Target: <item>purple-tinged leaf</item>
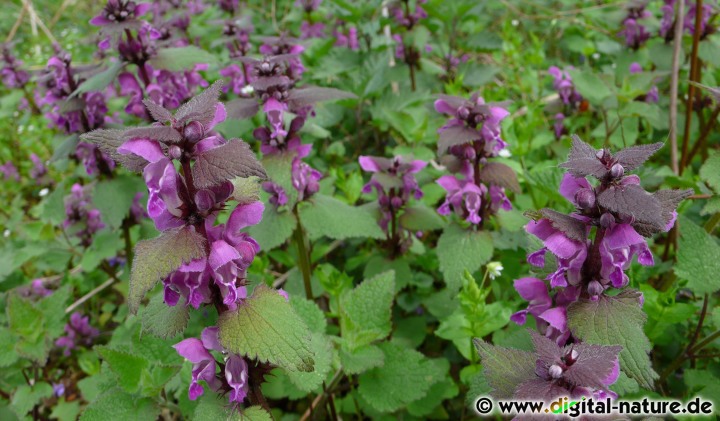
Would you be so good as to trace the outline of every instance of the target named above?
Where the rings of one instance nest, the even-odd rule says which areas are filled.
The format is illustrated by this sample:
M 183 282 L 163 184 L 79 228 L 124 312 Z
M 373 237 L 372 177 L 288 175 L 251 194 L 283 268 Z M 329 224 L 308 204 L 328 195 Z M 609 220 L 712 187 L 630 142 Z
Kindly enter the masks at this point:
M 584 243 L 587 238 L 587 227 L 585 223 L 569 215 L 563 214 L 548 208 L 540 209 L 540 214 L 545 218 L 549 220 L 554 228 L 566 234 L 568 238 Z
M 441 154 L 445 152 L 449 148 L 456 145 L 460 145 L 480 139 L 480 134 L 478 131 L 464 125 L 457 125 L 455 126 L 451 126 L 443 129 L 439 132 L 438 151 Z
M 468 100 L 464 98 L 456 96 L 453 96 L 441 94 L 442 95 L 438 95 L 438 99 L 441 100 L 445 101 L 451 107 L 456 109 L 467 104 L 468 104 Z
M 605 176 L 608 170 L 596 157 L 597 151 L 589 145 L 581 140 L 577 135 L 572 135 L 572 147 L 567 162 L 558 165 L 562 168 L 566 168 L 572 174 L 577 177 L 583 177 L 591 175 L 599 179 Z
M 70 113 L 70 112 L 82 110 L 85 108 L 86 104 L 83 98 L 79 97 L 73 97 L 60 101 L 58 107 L 58 112 L 62 114 Z
M 612 186 L 597 196 L 597 203 L 602 207 L 624 216 L 632 216 L 635 222 L 647 224 L 658 229 L 663 229 L 665 221 L 663 217 L 662 208 L 660 201 L 657 197 L 647 192 L 638 185 L 631 184 L 627 185 Z
M 479 174 L 480 180 L 487 184 L 500 186 L 510 190 L 516 193 L 520 193 L 520 187 L 515 172 L 507 165 L 497 162 L 489 162 L 481 169 Z
M 215 116 L 216 108 L 223 83 L 220 79 L 204 91 L 191 99 L 177 110 L 175 117 L 178 122 L 187 123 L 193 121 L 197 121 L 205 126 L 212 122 Z
M 281 74 L 280 76 L 276 76 L 262 77 L 257 79 L 250 84 L 256 90 L 265 91 L 272 87 L 279 86 L 290 86 L 291 82 L 290 78 Z
M 127 140 L 134 139 L 146 139 L 155 140 L 162 143 L 169 144 L 177 144 L 183 142 L 183 137 L 181 133 L 175 129 L 169 126 L 149 126 L 147 127 L 139 127 L 126 130 L 123 134 L 123 138 Z
M 533 342 L 535 353 L 538 359 L 549 365 L 560 361 L 560 359 L 564 354 L 563 349 L 558 346 L 554 341 L 534 330 L 528 329 L 530 333 L 532 342 Z
M 622 346 L 611 346 L 595 345 L 582 343 L 571 345 L 566 348 L 566 352 L 570 352 L 570 348 L 577 352 L 578 356 L 576 362 L 567 369 L 563 374 L 563 378 L 578 386 L 599 389 L 606 389 L 607 386 L 604 381 L 608 378 L 615 366 L 615 362 L 618 358 L 618 354 L 622 351 Z
M 337 89 L 322 87 L 310 86 L 291 90 L 289 94 L 288 102 L 290 103 L 291 108 L 300 108 L 308 105 L 312 105 L 318 102 L 345 99 L 353 99 L 358 97 L 355 94 Z
M 226 103 L 226 107 L 227 113 L 229 118 L 241 120 L 250 118 L 256 115 L 260 108 L 256 99 L 252 98 L 239 98 Z
M 179 229 L 164 232 L 157 238 L 139 241 L 135 248 L 135 258 L 132 263 L 128 296 L 128 307 L 131 314 L 136 314 L 140 304 L 146 293 L 160 280 L 164 278 L 183 264 L 205 256 L 205 239 L 192 228 L 187 226 Z
M 663 227 L 658 227 L 647 223 L 637 222 L 632 224 L 633 228 L 641 235 L 648 237 L 660 232 L 663 232 L 674 216 L 674 212 L 681 201 L 692 195 L 693 189 L 679 190 L 666 189 L 657 191 L 653 195 L 660 203 L 662 210 L 662 218 L 664 222 Z
M 131 171 L 138 172 L 142 171 L 149 162 L 144 159 L 136 155 L 132 154 L 123 155 L 118 153 L 117 150 L 126 140 L 123 136 L 124 130 L 108 129 L 100 129 L 80 135 L 81 140 L 91 143 L 96 144 L 101 151 L 109 156 L 116 162 L 120 164 L 127 169 Z
M 619 345 L 624 348 L 620 352 L 620 366 L 627 375 L 635 380 L 645 389 L 652 390 L 654 381 L 658 376 L 653 369 L 648 354 L 651 349 L 651 345 L 644 333 L 643 326 L 647 317 L 641 307 L 640 302 L 641 294 L 636 290 L 626 289 L 615 297 L 600 295 L 597 301 L 583 300 L 573 303 L 567 309 L 568 325 L 574 336 L 588 344 L 609 345 Z
M 661 142 L 647 145 L 641 145 L 629 147 L 622 150 L 613 155 L 614 159 L 623 166 L 626 172 L 633 170 L 641 166 L 649 157 L 662 148 L 664 144 Z
M 484 374 L 488 383 L 493 388 L 491 395 L 498 399 L 508 399 L 512 398 L 518 384 L 537 378 L 534 370 L 536 358 L 533 353 L 525 351 L 494 346 L 479 339 L 474 339 L 473 341 L 482 360 Z
M 199 188 L 206 188 L 218 185 L 228 180 L 232 180 L 238 177 L 246 177 L 255 176 L 263 179 L 267 179 L 267 174 L 248 144 L 239 139 L 232 139 L 226 144 L 216 148 L 207 151 L 201 154 L 197 157 L 192 170 L 195 182 L 195 186 Z
M 173 116 L 171 112 L 162 106 L 157 104 L 150 99 L 144 99 L 143 102 L 151 116 L 154 120 L 160 122 L 164 123 L 169 122 L 173 120 Z

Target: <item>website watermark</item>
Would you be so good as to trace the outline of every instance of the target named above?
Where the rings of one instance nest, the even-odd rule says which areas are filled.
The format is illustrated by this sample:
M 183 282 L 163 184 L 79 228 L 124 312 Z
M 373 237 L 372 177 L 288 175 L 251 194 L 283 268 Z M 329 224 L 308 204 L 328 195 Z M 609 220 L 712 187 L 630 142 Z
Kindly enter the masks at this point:
M 579 398 L 562 397 L 550 402 L 523 400 L 496 400 L 486 395 L 476 398 L 475 405 L 476 412 L 480 415 L 498 414 L 503 415 L 519 415 L 526 414 L 551 416 L 555 417 L 562 416 L 574 418 L 586 415 L 624 415 L 639 416 L 656 415 L 660 416 L 677 415 L 710 415 L 714 413 L 714 405 L 712 401 L 697 397 L 687 401 L 645 398 L 637 400 L 613 400 L 609 398 L 603 400 L 583 397 Z

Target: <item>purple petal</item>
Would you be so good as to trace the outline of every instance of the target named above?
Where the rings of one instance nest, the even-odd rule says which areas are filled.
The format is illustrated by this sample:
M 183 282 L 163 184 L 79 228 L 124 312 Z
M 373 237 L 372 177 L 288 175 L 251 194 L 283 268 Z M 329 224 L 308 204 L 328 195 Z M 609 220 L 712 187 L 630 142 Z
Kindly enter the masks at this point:
M 218 103 L 216 106 L 216 110 L 215 115 L 212 121 L 207 128 L 207 130 L 209 130 L 213 128 L 218 124 L 224 122 L 227 116 L 227 113 L 225 107 L 222 103 Z
M 645 243 L 645 239 L 635 231 L 630 224 L 617 224 L 607 230 L 605 234 L 604 241 L 610 250 L 613 250 L 623 248 L 642 243 Z
M 572 203 L 578 205 L 575 201 L 575 196 L 578 190 L 584 188 L 588 189 L 592 188 L 589 182 L 584 178 L 576 177 L 569 173 L 565 173 L 561 182 L 559 189 L 560 194 Z
M 152 163 L 158 162 L 165 157 L 157 141 L 146 139 L 132 139 L 123 143 L 118 149 L 118 153 L 123 155 L 134 154 L 143 158 Z
M 441 177 L 435 182 L 442 187 L 448 192 L 453 192 L 461 189 L 459 181 L 455 176 L 449 175 L 445 175 Z
M 194 364 L 198 364 L 204 361 L 207 361 L 213 358 L 205 348 L 203 345 L 202 341 L 196 338 L 188 338 L 178 343 L 173 346 L 180 355 Z
M 208 327 L 203 330 L 201 334 L 202 344 L 206 349 L 221 352 L 225 349 L 220 345 L 218 335 L 219 331 L 218 327 L 214 326 L 212 327 Z
M 99 15 L 94 17 L 88 22 L 92 25 L 97 26 L 102 26 L 112 23 L 102 15 Z
M 562 332 L 567 331 L 567 324 L 566 307 L 558 307 L 547 310 L 540 315 L 539 318 L 546 321 L 553 327 L 557 329 Z
M 264 208 L 264 202 L 257 201 L 244 205 L 238 205 L 231 214 L 227 222 L 226 228 L 226 232 L 230 232 L 233 237 L 237 235 L 239 231 L 249 226 L 258 224 L 262 219 Z
M 381 170 L 376 161 L 372 157 L 368 156 L 359 156 L 359 163 L 361 167 L 364 171 L 371 172 L 380 172 Z
M 235 248 L 223 240 L 213 241 L 208 261 L 211 267 L 215 272 L 221 267 L 230 262 L 241 257 Z
M 134 11 L 135 17 L 138 17 L 143 15 L 149 11 L 152 5 L 148 3 L 143 3 L 141 4 L 137 4 Z

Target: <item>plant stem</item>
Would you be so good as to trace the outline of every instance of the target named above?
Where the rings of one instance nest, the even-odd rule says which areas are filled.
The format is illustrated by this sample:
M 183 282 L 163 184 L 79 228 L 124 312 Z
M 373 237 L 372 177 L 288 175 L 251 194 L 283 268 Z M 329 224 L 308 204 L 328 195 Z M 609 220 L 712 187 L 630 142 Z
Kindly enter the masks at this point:
M 313 296 L 311 282 L 311 266 L 310 257 L 306 245 L 306 241 L 303 228 L 296 207 L 293 211 L 297 221 L 297 226 L 293 235 L 298 252 L 298 257 L 300 269 L 303 277 L 304 286 L 306 294 L 306 298 L 309 300 L 313 300 Z
M 682 49 L 683 19 L 685 0 L 679 0 L 677 4 L 676 20 L 674 31 L 674 41 L 672 61 L 670 104 L 670 134 L 669 134 L 671 146 L 671 163 L 672 169 L 675 174 L 679 174 L 678 152 L 677 141 L 677 125 L 678 91 L 679 79 L 680 53 Z
M 698 60 L 698 47 L 700 39 L 700 30 L 702 22 L 703 6 L 703 0 L 697 0 L 695 12 L 695 25 L 694 29 L 692 50 L 690 60 L 691 67 L 689 80 L 699 82 L 699 72 L 700 72 Z M 681 157 L 679 167 L 679 174 L 682 174 L 683 170 L 686 166 L 688 162 L 688 149 L 690 133 L 690 126 L 692 118 L 693 104 L 696 91 L 696 85 L 690 84 L 688 92 L 688 98 L 686 106 L 686 115 L 683 140 Z

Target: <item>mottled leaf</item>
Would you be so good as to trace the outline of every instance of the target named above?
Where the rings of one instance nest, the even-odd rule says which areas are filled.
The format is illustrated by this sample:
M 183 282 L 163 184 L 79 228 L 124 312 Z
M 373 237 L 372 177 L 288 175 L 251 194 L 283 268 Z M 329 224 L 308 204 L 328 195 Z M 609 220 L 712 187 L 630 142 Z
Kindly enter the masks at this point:
M 666 189 L 657 191 L 653 195 L 660 203 L 662 210 L 663 228 L 658 227 L 651 224 L 636 222 L 632 224 L 633 228 L 640 234 L 646 237 L 649 237 L 657 233 L 666 231 L 665 228 L 670 222 L 674 216 L 674 213 L 680 202 L 693 194 L 693 189 L 679 190 L 674 190 Z
M 223 313 L 218 320 L 220 342 L 230 351 L 263 362 L 268 362 L 291 371 L 301 371 L 310 372 L 314 370 L 314 355 L 310 343 L 311 333 L 303 321 L 297 316 L 292 307 L 278 292 L 260 284 L 254 291 L 252 296 L 239 305 L 238 310 Z
M 184 331 L 187 325 L 189 318 L 188 306 L 179 303 L 174 306 L 168 306 L 163 299 L 163 294 L 157 294 L 151 298 L 149 303 L 142 313 L 142 331 L 147 332 L 164 339 L 169 339 Z
M 559 230 L 567 235 L 571 239 L 579 241 L 584 243 L 587 238 L 587 227 L 585 223 L 569 215 L 560 213 L 551 209 L 545 208 L 540 211 L 541 215 L 549 220 L 554 228 Z
M 612 372 L 615 366 L 615 362 L 623 346 L 608 346 L 582 343 L 569 346 L 578 353 L 578 358 L 576 362 L 562 374 L 562 376 L 574 384 L 597 389 L 606 389 L 607 387 L 604 382 Z
M 265 179 L 267 174 L 248 144 L 239 139 L 231 139 L 228 143 L 219 147 L 206 151 L 198 156 L 192 169 L 196 187 L 201 188 L 206 188 L 220 184 L 228 180 L 232 180 L 238 177 L 248 177 L 253 176 Z
M 538 400 L 548 402 L 553 401 L 557 398 L 567 396 L 569 391 L 555 383 L 537 377 L 530 379 L 526 380 L 519 384 L 513 394 L 512 398 L 516 400 Z
M 647 318 L 639 303 L 640 295 L 639 291 L 626 289 L 616 296 L 612 297 L 601 295 L 597 301 L 584 300 L 571 304 L 567 309 L 568 326 L 576 337 L 589 344 L 608 345 L 619 345 L 623 347 L 620 353 L 620 367 L 628 376 L 634 379 L 645 389 L 652 390 L 654 381 L 658 376 L 654 371 L 648 355 L 651 349 L 651 345 L 644 333 L 643 326 Z
M 178 109 L 175 115 L 176 121 L 187 123 L 193 121 L 197 121 L 206 126 L 213 120 L 215 115 L 219 97 L 223 83 L 222 80 L 218 80 L 207 89 L 200 94 L 192 98 Z
M 622 215 L 631 216 L 638 222 L 648 224 L 659 229 L 663 229 L 665 225 L 665 221 L 663 217 L 663 209 L 659 199 L 655 196 L 647 192 L 639 185 L 630 184 L 626 185 L 612 186 L 597 196 L 597 203 L 604 208 Z
M 651 156 L 664 146 L 662 142 L 652 144 L 632 146 L 621 150 L 613 155 L 613 158 L 624 167 L 625 171 L 630 171 L 639 167 Z
M 179 229 L 165 232 L 156 238 L 138 242 L 135 248 L 135 258 L 132 264 L 128 297 L 128 306 L 131 313 L 135 314 L 143 297 L 156 283 L 183 264 L 205 256 L 205 240 L 192 227 L 184 227 Z
M 491 395 L 497 399 L 508 399 L 512 398 L 517 386 L 526 381 L 536 378 L 535 369 L 536 357 L 533 353 L 525 351 L 494 346 L 479 339 L 474 339 L 474 343 L 480 355 L 486 380 L 492 389 Z
M 502 163 L 496 162 L 489 162 L 481 168 L 479 175 L 480 180 L 487 184 L 499 186 L 510 190 L 516 193 L 520 193 L 520 187 L 515 172 L 508 166 Z
M 232 199 L 236 201 L 240 204 L 248 204 L 260 200 L 259 193 L 260 189 L 260 185 L 257 178 L 253 177 L 243 178 L 239 177 L 232 180 L 233 188 Z
M 547 362 L 556 361 L 564 355 L 563 349 L 557 345 L 554 341 L 534 330 L 528 329 L 533 344 L 535 355 L 540 359 Z

